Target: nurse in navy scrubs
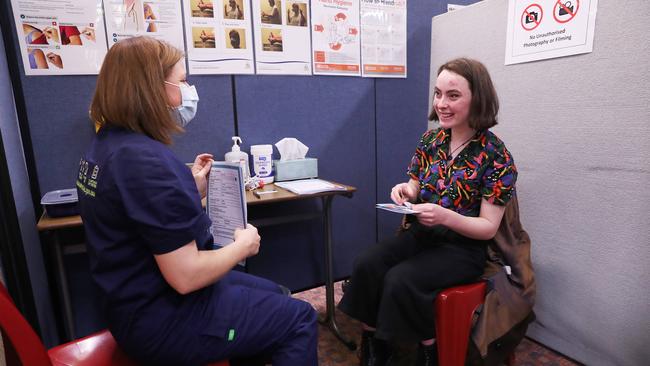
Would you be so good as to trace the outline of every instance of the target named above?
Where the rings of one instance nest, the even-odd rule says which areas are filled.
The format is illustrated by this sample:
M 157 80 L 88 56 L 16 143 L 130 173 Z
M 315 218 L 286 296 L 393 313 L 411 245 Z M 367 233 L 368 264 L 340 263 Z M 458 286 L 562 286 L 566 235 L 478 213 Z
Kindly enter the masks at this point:
M 81 161 L 77 182 L 81 211 L 88 244 L 92 276 L 107 298 L 107 317 L 111 333 L 125 352 L 142 363 L 160 365 L 199 365 L 224 359 L 242 358 L 261 354 L 271 358 L 274 366 L 317 365 L 317 328 L 315 311 L 309 304 L 284 295 L 277 284 L 254 276 L 231 270 L 239 261 L 258 253 L 260 241 L 256 228 L 250 225 L 234 234 L 233 243 L 219 250 L 212 250 L 213 238 L 209 231 L 211 223 L 201 205 L 201 199 L 205 194 L 212 156 L 207 154 L 198 155 L 191 171 L 168 148 L 173 134 L 181 132 L 195 114 L 198 100 L 197 90 L 186 82 L 183 53 L 165 42 L 146 37 L 136 37 L 120 41 L 110 49 L 103 63 L 90 109 L 91 118 L 99 123 L 100 129 Z

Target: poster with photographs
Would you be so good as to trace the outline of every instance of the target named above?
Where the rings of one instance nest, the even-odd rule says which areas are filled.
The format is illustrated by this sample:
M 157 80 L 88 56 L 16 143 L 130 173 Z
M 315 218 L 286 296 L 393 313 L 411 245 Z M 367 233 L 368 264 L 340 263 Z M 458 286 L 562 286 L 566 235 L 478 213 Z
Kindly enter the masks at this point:
M 359 0 L 312 0 L 311 4 L 312 10 L 312 33 L 313 68 L 316 75 L 361 76 L 360 65 L 361 60 L 360 49 L 360 39 Z
M 243 0 L 183 0 L 183 6 L 185 18 L 186 45 L 189 70 L 189 74 L 251 74 L 255 73 L 252 42 L 250 2 Z
M 258 74 L 311 75 L 312 71 L 311 65 L 310 36 L 310 9 L 308 0 L 252 0 L 252 5 L 255 39 L 256 70 Z
M 109 47 L 125 38 L 144 35 L 149 36 L 166 41 L 183 51 L 183 28 L 180 3 L 176 0 L 104 0 L 104 8 Z
M 101 7 L 101 0 L 80 2 L 71 0 L 45 1 L 12 0 L 12 6 L 21 52 L 24 67 L 26 75 L 60 75 L 83 74 L 98 74 L 100 68 L 107 50 Z
M 361 28 L 361 43 L 362 77 L 370 77 L 407 78 L 407 15 L 406 0 L 377 1 L 373 0 L 361 0 L 360 14 Z

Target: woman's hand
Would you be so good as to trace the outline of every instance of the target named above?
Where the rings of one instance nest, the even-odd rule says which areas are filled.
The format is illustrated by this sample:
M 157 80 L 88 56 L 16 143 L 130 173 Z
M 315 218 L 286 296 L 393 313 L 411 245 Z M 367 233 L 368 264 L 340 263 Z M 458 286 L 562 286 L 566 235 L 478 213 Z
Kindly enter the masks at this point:
M 215 37 L 213 33 L 209 33 L 204 31 L 206 30 L 202 30 L 200 35 L 200 39 L 204 42 L 205 42 L 209 40 L 215 40 Z
M 89 27 L 85 27 L 83 31 L 80 33 L 82 34 L 88 39 L 94 42 L 96 41 L 96 37 L 94 28 Z
M 246 248 L 247 257 L 255 255 L 259 252 L 260 241 L 261 239 L 258 232 L 257 228 L 252 225 L 248 224 L 247 225 L 246 229 L 236 229 L 234 235 L 234 240 L 245 248 Z
M 207 176 L 209 173 L 212 165 L 213 159 L 213 155 L 206 153 L 202 153 L 204 154 L 200 154 L 196 157 L 191 169 L 197 188 L 202 199 L 206 196 L 207 188 Z
M 211 2 L 205 3 L 204 1 L 200 0 L 198 4 L 197 2 L 197 6 L 201 11 L 205 11 L 205 9 L 213 9 L 213 3 Z
M 437 225 L 443 225 L 447 226 L 446 221 L 452 211 L 441 206 L 436 204 L 430 203 L 424 203 L 422 204 L 415 204 L 410 207 L 414 210 L 419 212 L 415 215 L 419 223 L 426 227 L 429 227 Z
M 43 32 L 46 36 L 48 40 L 52 40 L 57 43 L 59 43 L 59 40 L 58 33 L 55 28 L 51 27 L 52 26 L 48 26 L 43 29 Z
M 48 52 L 46 56 L 48 61 L 55 66 L 59 68 L 63 68 L 63 63 L 61 58 L 60 55 L 56 54 L 52 52 Z
M 392 188 L 390 197 L 395 204 L 401 205 L 405 202 L 414 202 L 417 198 L 418 193 L 417 188 L 417 182 L 413 180 L 406 183 L 401 183 L 396 185 Z

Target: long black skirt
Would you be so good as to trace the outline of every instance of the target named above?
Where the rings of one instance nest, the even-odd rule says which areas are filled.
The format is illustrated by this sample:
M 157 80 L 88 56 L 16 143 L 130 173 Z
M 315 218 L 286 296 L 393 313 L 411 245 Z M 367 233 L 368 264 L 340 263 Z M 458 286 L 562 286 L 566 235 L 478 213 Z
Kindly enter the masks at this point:
M 457 285 L 474 282 L 482 275 L 485 267 L 487 241 L 473 240 L 443 227 L 425 228 L 416 222 L 407 230 L 394 237 L 370 247 L 355 260 L 350 282 L 339 305 L 339 309 L 350 316 L 376 329 L 375 337 L 390 340 L 397 339 L 412 342 L 417 342 L 435 337 L 435 317 L 433 307 L 434 300 L 439 290 Z

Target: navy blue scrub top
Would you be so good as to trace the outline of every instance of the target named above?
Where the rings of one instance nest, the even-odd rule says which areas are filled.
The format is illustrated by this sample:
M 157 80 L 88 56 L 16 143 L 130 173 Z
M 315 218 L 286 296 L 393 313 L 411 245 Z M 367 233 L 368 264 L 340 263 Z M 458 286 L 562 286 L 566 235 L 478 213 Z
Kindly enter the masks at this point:
M 183 335 L 183 328 L 195 332 L 201 329 L 190 329 L 212 321 L 209 309 L 212 287 L 207 287 L 184 296 L 177 293 L 164 279 L 154 259 L 154 254 L 168 253 L 196 240 L 199 250 L 212 250 L 213 238 L 209 231 L 211 222 L 201 205 L 200 196 L 189 168 L 177 158 L 167 146 L 142 134 L 115 127 L 105 126 L 98 133 L 81 161 L 77 185 L 80 207 L 88 244 L 91 269 L 94 279 L 106 296 L 109 327 L 117 340 L 123 344 L 138 342 L 140 347 L 156 347 L 165 342 L 165 337 L 172 333 Z

